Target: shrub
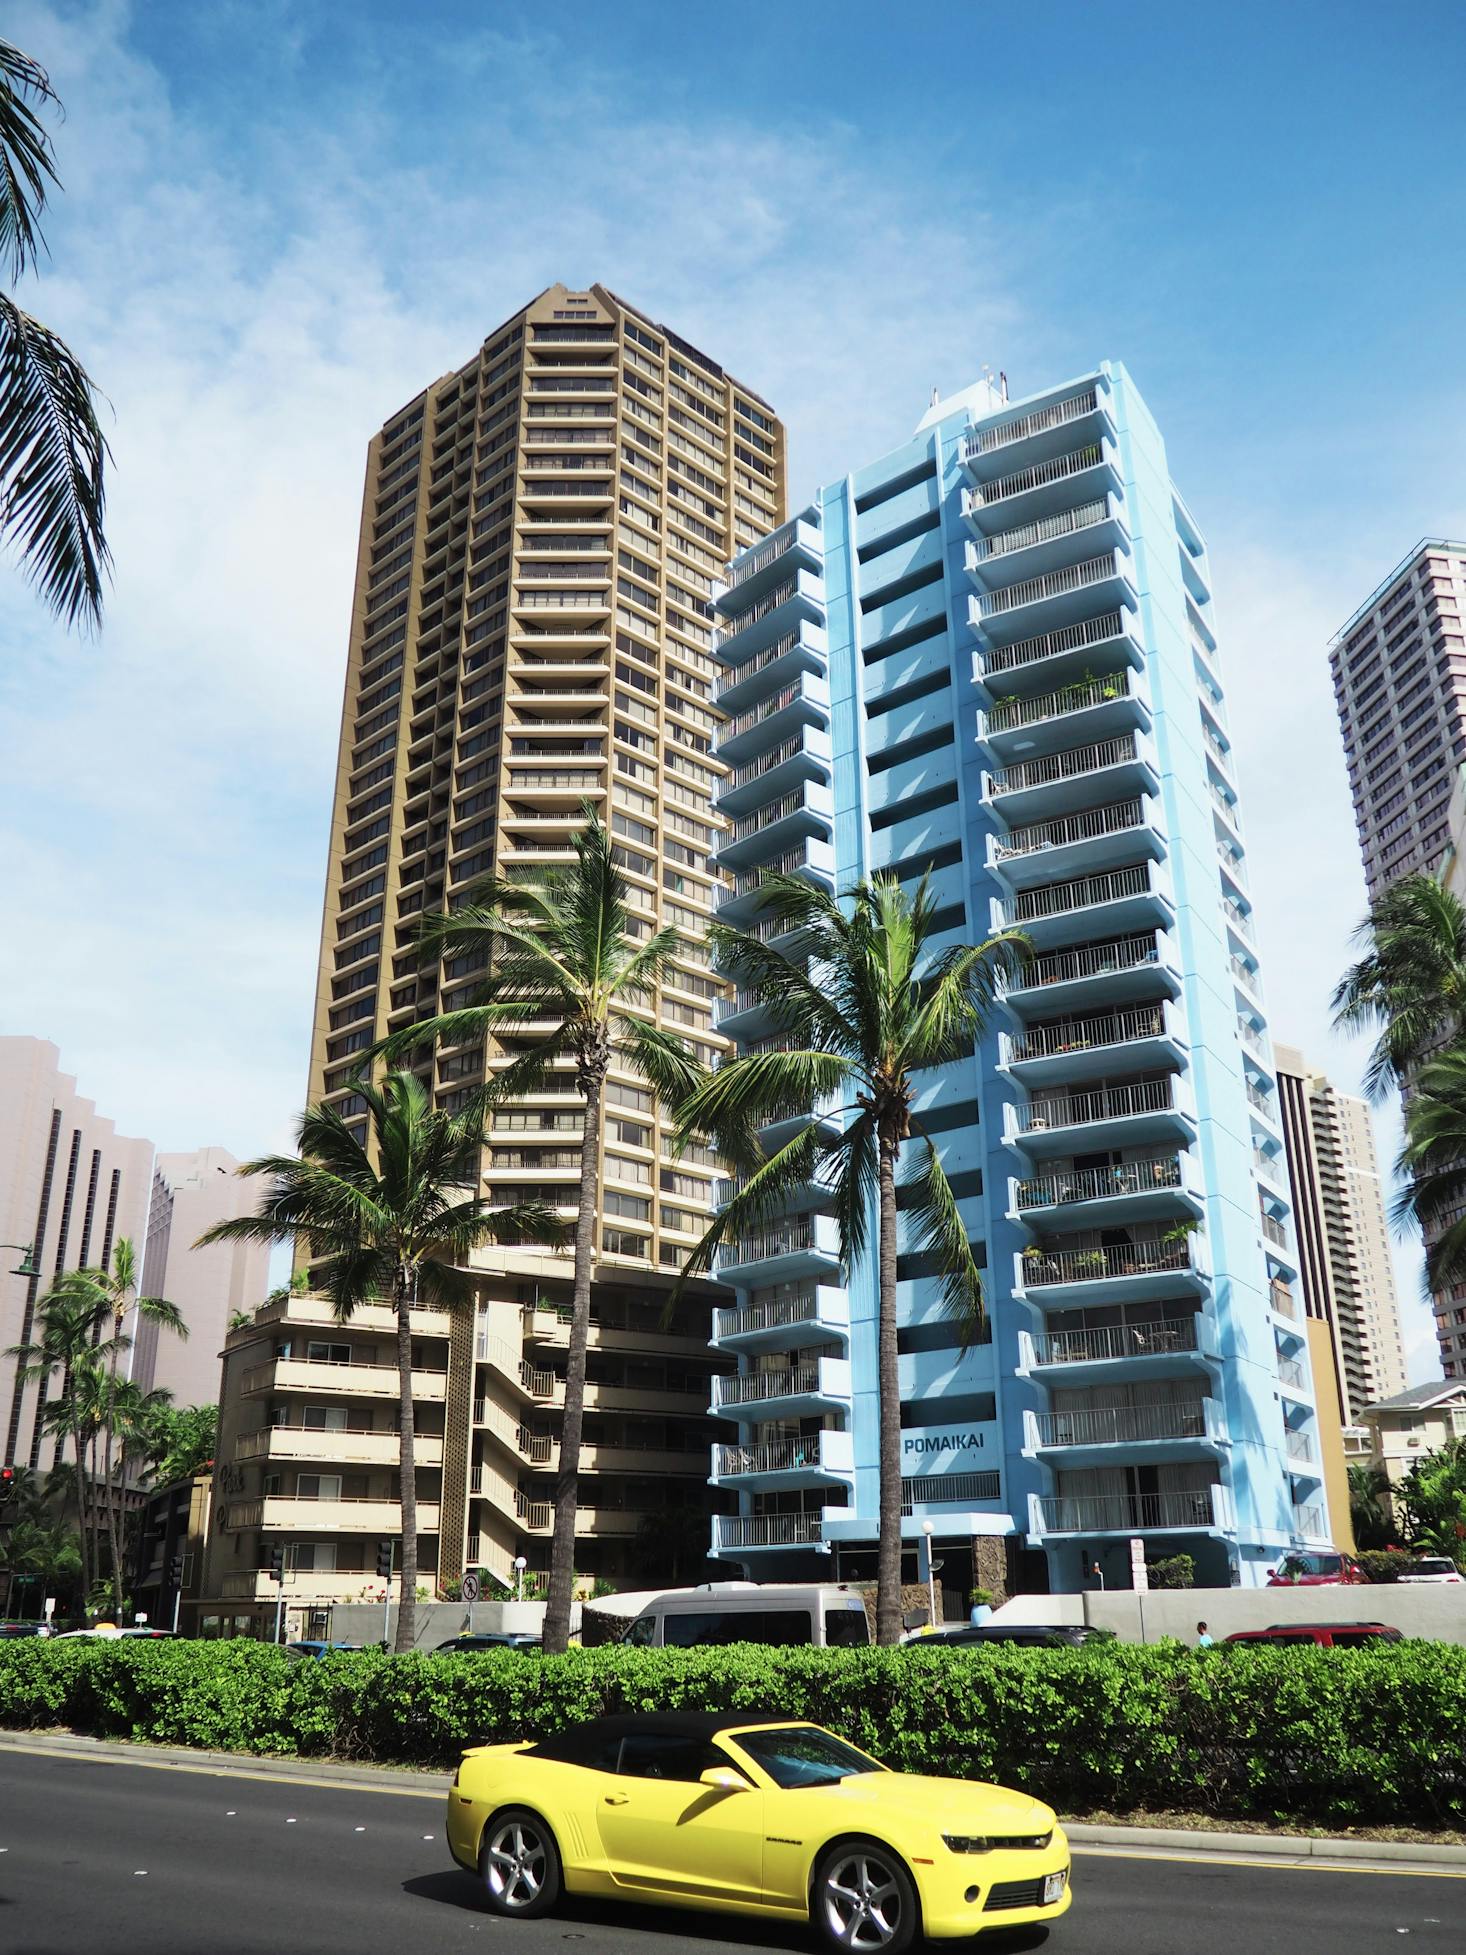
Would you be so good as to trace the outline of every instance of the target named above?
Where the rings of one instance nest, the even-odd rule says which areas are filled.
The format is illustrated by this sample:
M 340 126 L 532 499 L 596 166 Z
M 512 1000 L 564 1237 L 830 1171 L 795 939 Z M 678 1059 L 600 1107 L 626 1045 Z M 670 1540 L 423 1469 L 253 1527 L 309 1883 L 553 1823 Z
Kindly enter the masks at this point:
M 1195 1566 L 1192 1555 L 1183 1553 L 1151 1562 L 1147 1565 L 1148 1582 L 1153 1589 L 1188 1589 L 1194 1586 Z
M 1386 1549 L 1363 1551 L 1358 1556 L 1359 1563 L 1369 1582 L 1379 1584 L 1398 1582 L 1402 1575 L 1414 1571 L 1418 1565 L 1418 1557 L 1402 1549 L 1391 1547 Z
M 1466 1823 L 1466 1647 L 1419 1642 L 1350 1651 L 1242 1646 L 1199 1655 L 1174 1644 L 1146 1647 L 1113 1643 L 1076 1650 L 911 1647 L 849 1651 L 739 1647 L 687 1652 L 606 1647 L 549 1659 L 511 1652 L 460 1656 L 342 1652 L 300 1663 L 257 1643 L 49 1643 L 27 1639 L 0 1643 L 0 1724 L 25 1729 L 65 1726 L 98 1736 L 241 1751 L 449 1766 L 466 1744 L 534 1738 L 604 1711 L 689 1707 L 814 1719 L 900 1768 L 1011 1783 L 1068 1810 L 1201 1810 L 1221 1816 L 1446 1827 Z

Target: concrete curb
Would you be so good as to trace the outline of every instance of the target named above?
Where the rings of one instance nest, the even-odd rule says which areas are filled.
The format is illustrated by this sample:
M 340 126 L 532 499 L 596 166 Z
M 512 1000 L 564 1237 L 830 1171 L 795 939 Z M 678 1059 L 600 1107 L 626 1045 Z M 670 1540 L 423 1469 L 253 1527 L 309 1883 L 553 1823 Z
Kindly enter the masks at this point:
M 1247 1858 L 1276 1865 L 1367 1863 L 1466 1874 L 1466 1846 L 1459 1845 L 1106 1825 L 1064 1820 L 1065 1831 L 1074 1845 L 1127 1852 Z M 174 1768 L 231 1775 L 267 1776 L 318 1784 L 438 1797 L 446 1793 L 451 1774 L 398 1767 L 343 1764 L 331 1761 L 154 1746 L 54 1732 L 0 1731 L 0 1755 L 7 1751 L 38 1752 L 154 1768 Z

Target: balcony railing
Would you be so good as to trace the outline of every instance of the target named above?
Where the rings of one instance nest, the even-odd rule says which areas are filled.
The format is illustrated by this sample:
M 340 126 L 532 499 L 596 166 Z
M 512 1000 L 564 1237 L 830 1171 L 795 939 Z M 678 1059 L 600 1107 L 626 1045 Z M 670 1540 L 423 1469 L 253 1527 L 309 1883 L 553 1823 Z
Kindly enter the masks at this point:
M 797 733 L 778 746 L 731 770 L 727 784 L 727 789 L 738 789 L 789 762 L 804 756 L 807 750 L 802 733 Z
M 1096 618 L 1034 636 L 1010 645 L 991 649 L 984 654 L 985 671 L 990 675 L 1023 667 L 1066 652 L 1083 649 L 1122 636 L 1124 626 L 1122 612 L 1115 611 Z
M 991 793 L 996 795 L 1053 783 L 1098 771 L 1137 758 L 1138 748 L 1134 734 L 1123 734 L 1108 740 L 1088 744 L 993 771 L 989 776 Z
M 1283 1383 L 1301 1390 L 1305 1385 L 1305 1375 L 1302 1367 L 1296 1360 L 1280 1356 L 1277 1361 L 1277 1375 Z
M 1120 1407 L 1094 1407 L 1033 1415 L 1040 1445 L 1050 1447 L 1140 1444 L 1155 1441 L 1198 1439 L 1207 1437 L 1206 1403 L 1199 1399 L 1194 1402 Z
M 1323 1510 L 1317 1506 L 1301 1506 L 1294 1509 L 1294 1518 L 1297 1531 L 1307 1538 L 1322 1539 L 1324 1532 L 1324 1521 Z
M 1023 1285 L 1027 1289 L 1102 1280 L 1116 1277 L 1187 1271 L 1191 1268 L 1190 1248 L 1186 1243 L 1168 1243 L 1157 1238 L 1122 1245 L 1074 1249 L 1049 1249 L 1040 1247 L 1022 1252 Z
M 1009 1049 L 1010 1062 L 1057 1056 L 1162 1036 L 1166 1028 L 1164 1009 L 1157 1004 L 1088 1018 L 1031 1027 L 1027 1033 L 1013 1037 Z
M 1279 1278 L 1270 1279 L 1269 1289 L 1270 1307 L 1275 1313 L 1289 1319 L 1296 1320 L 1297 1314 L 1296 1304 L 1290 1286 Z
M 801 790 L 783 796 L 752 814 L 733 823 L 732 838 L 736 841 L 746 839 L 779 821 L 804 810 L 806 806 L 805 796 Z
M 792 547 L 797 539 L 797 528 L 801 521 L 812 522 L 816 519 L 806 513 L 789 521 L 755 548 L 727 567 L 727 587 L 730 591 L 736 589 Z
M 1179 1529 L 1205 1529 L 1214 1525 L 1212 1488 L 1128 1495 L 1052 1497 L 1039 1502 L 1045 1530 L 1053 1533 L 1134 1532 Z
M 1118 1086 L 1102 1087 L 1087 1091 L 1037 1097 L 1015 1109 L 1018 1133 L 1025 1133 L 1127 1118 L 1148 1113 L 1170 1111 L 1176 1108 L 1171 1075 Z
M 1012 921 L 1021 924 L 1039 919 L 1066 914 L 1086 908 L 1149 893 L 1151 886 L 1149 864 L 1128 866 L 1096 875 L 1019 892 L 1010 908 Z
M 965 453 L 969 457 L 991 453 L 1042 432 L 1065 425 L 1095 411 L 1097 404 L 1096 390 L 1090 390 L 1025 415 L 1000 427 L 974 429 L 967 435 Z
M 798 632 L 787 634 L 725 673 L 718 689 L 718 696 L 742 684 L 749 678 L 800 646 L 802 642 Z
M 758 889 L 767 875 L 773 873 L 792 874 L 809 867 L 808 851 L 801 845 L 751 869 L 737 873 L 732 884 L 734 894 L 741 897 Z
M 1285 1432 L 1285 1448 L 1287 1457 L 1303 1462 L 1312 1462 L 1314 1458 L 1314 1450 L 1311 1439 L 1304 1433 L 1290 1429 Z
M 1042 1366 L 1114 1361 L 1194 1352 L 1199 1349 L 1196 1318 L 1177 1320 L 1156 1320 L 1139 1324 L 1106 1326 L 1035 1334 L 1033 1340 L 1036 1363 Z
M 1246 940 L 1250 942 L 1253 936 L 1253 926 L 1251 916 L 1230 898 L 1223 896 L 1222 905 L 1225 914 Z
M 1114 675 L 1061 688 L 1050 693 L 1031 697 L 1017 696 L 998 700 L 987 715 L 987 731 L 993 733 L 1019 729 L 1130 696 L 1129 671 L 1124 670 Z
M 767 1228 L 740 1236 L 728 1245 L 724 1260 L 737 1265 L 767 1260 L 782 1255 L 812 1250 L 815 1245 L 815 1233 L 812 1219 L 807 1218 L 787 1225 Z
M 1089 1168 L 1026 1179 L 1017 1183 L 1016 1208 L 1021 1210 L 1178 1188 L 1182 1185 L 1181 1163 L 1177 1155 L 1154 1160 L 1122 1163 L 1106 1168 Z
M 806 1435 L 748 1446 L 728 1445 L 714 1446 L 712 1464 L 714 1475 L 733 1476 L 814 1468 L 821 1466 L 821 1436 L 817 1432 Z
M 713 1337 L 719 1339 L 811 1321 L 816 1318 L 819 1306 L 816 1288 L 811 1286 L 783 1296 L 752 1302 L 741 1308 L 718 1308 L 713 1311 Z
M 996 479 L 971 493 L 978 506 L 985 506 L 1044 487 L 1096 466 L 1103 460 L 1103 452 L 1099 444 L 1089 444 L 1076 451 Z
M 802 685 L 797 681 L 783 687 L 775 694 L 729 719 L 722 730 L 721 737 L 724 741 L 740 736 L 777 712 L 799 701 L 802 696 Z
M 1233 956 L 1229 960 L 1230 967 L 1235 978 L 1244 985 L 1256 996 L 1261 996 L 1262 989 L 1260 975 L 1256 969 L 1248 965 L 1240 958 Z
M 1013 829 L 1006 838 L 995 842 L 994 851 L 995 860 L 1004 861 L 1138 828 L 1145 823 L 1144 801 L 1135 799 L 1036 824 L 1030 824 Z
M 1245 1085 L 1246 1096 L 1250 1104 L 1266 1116 L 1273 1119 L 1277 1117 L 1276 1106 L 1271 1096 L 1258 1088 L 1249 1080 Z
M 713 645 L 715 650 L 719 650 L 739 633 L 795 596 L 799 588 L 797 575 L 776 586 L 746 610 L 739 613 L 726 626 L 713 632 Z
M 1160 962 L 1158 946 L 1154 936 L 1138 936 L 1091 947 L 1043 954 L 1030 960 L 1017 982 L 1006 988 L 1039 988 L 1156 965 Z
M 1240 1015 L 1237 1020 L 1238 1037 L 1245 1048 L 1265 1062 L 1267 1057 L 1267 1046 L 1261 1031 Z
M 1025 524 L 980 540 L 975 547 L 978 561 L 987 561 L 1094 525 L 1104 520 L 1107 513 L 1107 501 L 1102 497 L 1066 511 Z
M 1115 561 L 1112 553 L 1058 569 L 995 591 L 980 593 L 976 600 L 979 616 L 985 620 L 1000 616 L 1032 603 L 1079 591 L 1108 580 L 1115 574 Z
M 902 1477 L 902 1514 L 909 1516 L 915 1507 L 946 1507 L 996 1501 L 1001 1497 L 1000 1475 L 997 1471 L 974 1472 Z
M 776 1371 L 763 1371 L 713 1377 L 714 1403 L 721 1405 L 740 1405 L 793 1396 L 801 1396 L 816 1392 L 819 1382 L 818 1362 Z
M 716 1543 L 722 1549 L 757 1548 L 818 1543 L 822 1538 L 822 1516 L 812 1512 L 786 1514 L 714 1517 Z
M 1262 1214 L 1259 1219 L 1264 1238 L 1279 1248 L 1286 1249 L 1288 1245 L 1287 1232 L 1281 1223 L 1267 1214 Z

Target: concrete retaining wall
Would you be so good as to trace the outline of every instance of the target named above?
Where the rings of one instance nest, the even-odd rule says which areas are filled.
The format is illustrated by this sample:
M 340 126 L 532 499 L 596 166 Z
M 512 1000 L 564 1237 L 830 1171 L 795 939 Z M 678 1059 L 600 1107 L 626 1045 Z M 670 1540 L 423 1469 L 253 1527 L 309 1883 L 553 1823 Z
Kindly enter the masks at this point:
M 1466 1644 L 1466 1586 L 1383 1585 L 1133 1591 L 1114 1590 L 1050 1596 L 1022 1595 L 994 1613 L 994 1623 L 1084 1624 L 1113 1630 L 1122 1640 L 1148 1644 L 1170 1635 L 1194 1643 L 1197 1622 L 1205 1620 L 1216 1641 L 1234 1632 L 1290 1623 L 1376 1621 L 1395 1627 L 1408 1636 Z
M 415 1647 L 429 1652 L 448 1639 L 466 1633 L 523 1633 L 541 1635 L 546 1605 L 542 1602 L 486 1601 L 473 1604 L 436 1602 L 417 1603 Z M 369 1646 L 382 1641 L 384 1612 L 381 1604 L 338 1604 L 331 1610 L 331 1639 Z M 397 1610 L 394 1603 L 386 1610 L 388 1642 L 395 1642 Z M 571 1634 L 579 1633 L 580 1604 L 571 1604 Z

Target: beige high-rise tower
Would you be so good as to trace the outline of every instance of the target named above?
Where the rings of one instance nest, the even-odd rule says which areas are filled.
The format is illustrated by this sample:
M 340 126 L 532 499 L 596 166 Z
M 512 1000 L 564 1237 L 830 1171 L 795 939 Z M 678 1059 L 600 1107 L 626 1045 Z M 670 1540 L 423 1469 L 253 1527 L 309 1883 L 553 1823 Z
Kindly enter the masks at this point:
M 689 945 L 651 1009 L 710 1058 L 724 1046 L 715 1029 L 718 989 L 702 938 L 720 882 L 709 855 L 716 834 L 711 595 L 726 562 L 785 516 L 784 432 L 771 408 L 714 361 L 600 286 L 577 292 L 555 285 L 489 336 L 477 355 L 392 416 L 370 443 L 330 851 L 309 1093 L 356 1118 L 352 1079 L 374 1041 L 469 999 L 476 972 L 424 957 L 414 943 L 422 919 L 454 905 L 476 876 L 567 863 L 586 802 L 612 827 L 641 930 L 676 924 Z M 612 1075 L 602 1135 L 603 1219 L 593 1308 L 578 1569 L 665 1580 L 707 1541 L 708 1296 L 685 1312 L 673 1335 L 659 1328 L 666 1287 L 712 1210 L 712 1158 L 670 1154 L 665 1121 L 638 1081 Z M 372 1587 L 377 1530 L 389 1535 L 396 1480 L 385 1439 L 395 1389 L 380 1328 L 339 1331 L 302 1300 L 229 1344 L 224 1420 L 265 1475 L 257 1501 L 251 1470 L 238 1481 L 229 1598 L 254 1600 L 275 1590 L 251 1585 L 249 1553 L 284 1540 L 292 1568 L 325 1599 Z M 516 1557 L 544 1566 L 566 1334 L 569 1258 L 500 1248 L 485 1255 L 477 1324 L 463 1327 L 424 1312 L 421 1501 L 440 1539 L 423 1541 L 424 1566 L 446 1577 L 478 1564 L 507 1579 Z M 506 1200 L 533 1194 L 573 1211 L 582 1118 L 569 1062 L 553 1088 L 495 1116 L 483 1169 L 487 1191 Z M 423 1056 L 439 1104 L 455 1106 L 501 1056 L 476 1044 Z M 321 1486 L 361 1503 L 362 1528 L 323 1525 Z M 328 1420 L 350 1441 L 329 1459 Z

